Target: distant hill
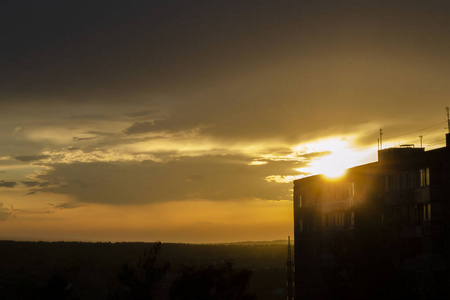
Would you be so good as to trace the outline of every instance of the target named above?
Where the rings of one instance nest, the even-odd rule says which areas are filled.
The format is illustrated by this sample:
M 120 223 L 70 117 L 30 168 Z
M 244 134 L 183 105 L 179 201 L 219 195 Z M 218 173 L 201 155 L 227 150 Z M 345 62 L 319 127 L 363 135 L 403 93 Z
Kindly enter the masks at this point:
M 288 240 L 275 240 L 273 241 L 247 241 L 237 242 L 227 243 L 225 244 L 236 245 L 250 245 L 248 246 L 255 245 L 288 245 Z M 293 245 L 292 239 L 291 241 L 291 245 Z
M 146 250 L 150 249 L 154 243 L 94 243 L 72 242 L 26 242 L 0 241 L 0 256 L 2 260 L 2 266 L 0 270 L 0 299 L 41 299 L 42 291 L 49 285 L 52 278 L 58 278 L 67 281 L 73 289 L 72 299 L 107 299 L 111 297 L 111 291 L 117 283 L 117 274 L 124 263 L 136 263 Z M 271 300 L 280 299 L 280 291 L 284 291 L 286 276 L 285 266 L 287 251 L 287 241 L 280 240 L 276 241 L 243 242 L 223 244 L 193 244 L 163 243 L 158 260 L 162 263 L 170 262 L 170 270 L 161 284 L 161 299 L 167 299 L 168 288 L 182 266 L 189 265 L 204 265 L 221 263 L 227 260 L 233 262 L 235 268 L 240 269 L 244 268 L 252 271 L 253 275 L 250 280 L 250 290 L 256 293 L 258 300 Z

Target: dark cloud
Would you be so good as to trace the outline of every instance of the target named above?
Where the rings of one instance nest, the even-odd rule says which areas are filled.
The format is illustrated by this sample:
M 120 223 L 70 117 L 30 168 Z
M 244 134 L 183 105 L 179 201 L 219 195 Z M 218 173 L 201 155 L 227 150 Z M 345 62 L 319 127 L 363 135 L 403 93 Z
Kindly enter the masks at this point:
M 172 117 L 166 119 L 151 121 L 153 122 L 137 122 L 128 128 L 123 131 L 127 134 L 138 134 L 154 132 L 168 132 L 172 133 L 177 132 L 193 130 L 194 128 L 198 128 L 204 125 L 200 122 L 192 122 L 192 120 L 187 120 L 183 117 Z
M 38 181 L 22 181 L 21 183 L 28 187 L 33 187 L 38 185 L 41 183 Z
M 109 115 L 99 114 L 80 114 L 78 115 L 72 115 L 68 117 L 68 119 L 73 120 L 112 120 L 115 118 Z
M 194 81 L 208 79 L 209 75 L 221 77 L 220 72 L 210 72 L 219 67 L 229 73 L 233 71 L 229 63 L 235 60 L 243 63 L 258 55 L 251 50 L 256 46 L 260 53 L 269 54 L 276 40 L 289 41 L 282 33 L 294 22 L 298 23 L 296 12 L 302 7 L 292 1 L 288 7 L 269 1 L 241 1 L 213 2 L 200 0 L 186 1 L 175 0 L 163 1 L 98 1 L 94 4 L 83 1 L 66 1 L 62 4 L 54 0 L 42 0 L 39 6 L 31 1 L 7 4 L 0 15 L 2 28 L 9 28 L 1 33 L 5 40 L 1 55 L 5 58 L 3 74 L 9 74 L 10 87 L 18 92 L 19 83 L 29 82 L 28 90 L 43 94 L 74 93 L 80 98 L 87 89 L 91 92 L 134 90 L 147 86 L 155 90 L 166 91 L 173 89 L 174 83 L 188 87 Z M 41 77 L 32 76 L 32 72 L 42 68 Z
M 22 185 L 23 184 L 28 187 L 33 188 L 25 195 L 33 195 L 43 190 L 40 188 L 45 188 L 51 185 L 49 181 L 22 181 Z M 52 184 L 58 185 L 60 183 L 56 182 Z M 40 176 L 45 177 L 45 175 L 42 175 Z
M 157 110 L 145 110 L 143 111 L 138 111 L 125 114 L 125 116 L 132 118 L 142 118 L 149 117 L 155 115 L 156 112 L 157 114 Z
M 278 138 L 290 141 L 320 134 L 348 133 L 348 129 L 376 118 L 381 122 L 391 119 L 421 120 L 445 102 L 446 96 L 436 97 L 436 106 L 425 104 L 423 100 L 438 90 L 442 96 L 448 94 L 448 55 L 450 44 L 446 30 L 450 25 L 448 1 L 352 1 L 271 1 L 261 0 L 239 1 L 101 1 L 87 5 L 85 1 L 68 1 L 42 0 L 37 5 L 35 1 L 9 1 L 0 12 L 1 27 L 4 47 L 0 50 L 0 79 L 7 83 L 0 93 L 7 95 L 3 99 L 32 99 L 40 103 L 57 99 L 64 103 L 94 102 L 106 104 L 145 103 L 141 110 L 117 108 L 116 115 L 142 121 L 164 107 L 171 114 L 167 119 L 156 122 L 138 122 L 124 130 L 128 134 L 164 131 L 174 132 L 202 127 L 206 134 L 219 138 L 250 141 L 255 139 Z M 91 113 L 72 116 L 80 120 L 105 119 L 101 107 Z M 407 116 L 400 114 L 409 103 L 417 104 L 417 113 Z
M 147 161 L 142 163 L 79 163 L 54 165 L 54 169 L 44 177 L 64 182 L 64 186 L 43 188 L 44 191 L 73 195 L 81 202 L 88 202 L 112 204 L 140 204 L 176 200 L 196 199 L 223 200 L 237 200 L 245 198 L 258 198 L 272 200 L 291 199 L 291 183 L 278 183 L 265 181 L 265 177 L 273 175 L 298 175 L 292 168 L 301 166 L 302 162 L 295 165 L 291 162 L 269 162 L 264 165 L 253 166 L 249 164 L 252 158 L 241 156 L 207 156 L 203 157 L 185 157 L 165 163 L 159 163 Z
M 50 203 L 48 204 L 52 205 L 54 208 L 59 209 L 72 209 L 77 208 L 83 206 L 83 205 L 77 202 L 64 202 L 66 203 L 56 204 L 58 205 Z
M 15 156 L 14 158 L 17 160 L 24 162 L 28 162 L 35 161 L 48 158 L 51 157 L 48 155 L 25 155 L 21 156 Z
M 113 136 L 114 134 L 109 132 L 97 131 L 87 131 L 84 133 L 89 134 L 103 136 Z
M 41 187 L 45 187 L 49 185 L 50 183 L 47 181 L 22 181 L 21 183 L 28 187 L 37 187 L 35 186 Z
M 2 181 L 4 180 L 0 181 L 0 187 L 13 188 L 18 184 L 16 182 Z
M 73 137 L 72 139 L 75 141 L 91 140 L 97 139 L 99 137 L 83 137 L 85 138 L 81 137 Z
M 127 134 L 136 134 L 147 133 L 151 132 L 155 130 L 155 126 L 154 126 L 153 122 L 137 122 L 133 124 L 133 125 L 123 131 Z

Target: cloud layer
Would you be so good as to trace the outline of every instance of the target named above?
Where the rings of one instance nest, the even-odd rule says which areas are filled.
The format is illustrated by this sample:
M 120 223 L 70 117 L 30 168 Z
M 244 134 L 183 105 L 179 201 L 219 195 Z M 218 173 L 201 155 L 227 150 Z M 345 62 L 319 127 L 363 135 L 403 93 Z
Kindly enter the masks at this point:
M 12 203 L 16 209 L 14 221 L 26 218 L 44 220 L 38 229 L 59 228 L 54 222 L 68 222 L 66 228 L 78 228 L 76 210 L 90 215 L 92 220 L 100 220 L 104 211 L 110 209 L 147 209 L 146 214 L 159 205 L 196 204 L 238 208 L 230 204 L 259 199 L 266 205 L 291 199 L 291 179 L 310 174 L 316 162 L 365 163 L 375 159 L 379 129 L 384 128 L 383 143 L 387 146 L 418 142 L 421 134 L 426 148 L 443 146 L 446 122 L 444 107 L 450 98 L 450 41 L 447 30 L 450 26 L 450 2 L 441 0 L 358 1 L 350 0 L 324 1 L 206 1 L 202 0 L 130 1 L 109 0 L 89 1 L 26 0 L 2 2 L 0 9 L 0 79 L 3 84 L 0 93 L 0 194 L 3 203 Z M 0 219 L 11 219 L 11 211 L 1 204 Z M 206 224 L 214 220 L 192 219 L 193 224 Z M 283 215 L 285 228 L 293 228 Z M 251 208 L 246 206 L 246 216 L 250 216 Z
M 59 182 L 58 186 L 44 188 L 40 191 L 68 194 L 76 197 L 77 201 L 84 202 L 111 204 L 143 204 L 159 202 L 197 199 L 218 200 L 240 200 L 254 198 L 270 200 L 290 200 L 291 183 L 274 183 L 265 178 L 275 173 L 284 176 L 292 176 L 298 174 L 292 166 L 300 167 L 301 163 L 285 162 L 272 162 L 262 165 L 249 165 L 249 157 L 235 156 L 204 156 L 202 157 L 185 157 L 165 163 L 146 161 L 139 163 L 84 163 L 62 164 L 53 165 L 52 170 L 37 178 Z

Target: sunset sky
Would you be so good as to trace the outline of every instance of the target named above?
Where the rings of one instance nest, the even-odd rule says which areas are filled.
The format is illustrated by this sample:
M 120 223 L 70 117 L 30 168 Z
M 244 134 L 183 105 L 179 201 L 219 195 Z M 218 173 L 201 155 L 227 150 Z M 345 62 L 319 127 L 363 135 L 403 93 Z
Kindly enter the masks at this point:
M 450 104 L 450 2 L 427 0 L 336 0 L 282 1 L 250 0 L 246 1 L 102 0 L 25 0 L 1 2 L 0 8 L 0 239 L 37 240 L 205 242 L 223 242 L 285 239 L 293 233 L 292 180 L 312 174 L 322 173 L 334 166 L 342 168 L 375 161 L 379 129 L 383 128 L 383 148 L 412 143 L 419 147 L 421 134 L 426 150 L 443 146 L 447 130 L 445 106 Z

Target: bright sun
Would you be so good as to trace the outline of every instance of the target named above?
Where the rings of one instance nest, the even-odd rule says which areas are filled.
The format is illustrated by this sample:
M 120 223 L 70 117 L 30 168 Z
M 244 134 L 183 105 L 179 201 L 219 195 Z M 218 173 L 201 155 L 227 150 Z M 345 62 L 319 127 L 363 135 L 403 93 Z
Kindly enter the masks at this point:
M 297 169 L 298 171 L 303 172 L 310 173 L 311 175 L 322 174 L 330 178 L 336 178 L 345 174 L 346 170 L 347 169 L 367 161 L 367 151 L 356 151 L 349 141 L 336 138 L 330 138 L 322 140 L 316 141 L 308 144 L 299 146 L 296 150 L 302 153 L 314 153 L 327 152 L 330 154 L 324 155 L 319 155 L 311 160 L 307 167 Z
M 330 178 L 336 178 L 341 176 L 345 174 L 346 169 L 351 166 L 351 156 L 349 151 L 332 151 L 331 154 L 318 160 L 314 163 L 312 165 L 313 168 L 317 168 L 319 172 Z

